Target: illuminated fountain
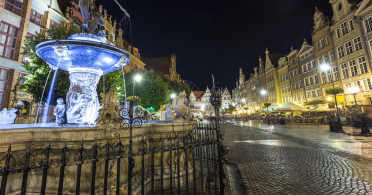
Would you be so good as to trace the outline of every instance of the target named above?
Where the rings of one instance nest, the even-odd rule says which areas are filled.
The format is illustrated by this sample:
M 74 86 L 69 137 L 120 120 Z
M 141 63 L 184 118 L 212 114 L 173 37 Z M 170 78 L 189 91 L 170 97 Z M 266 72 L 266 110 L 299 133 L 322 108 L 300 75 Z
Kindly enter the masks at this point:
M 56 40 L 46 41 L 39 44 L 35 47 L 37 55 L 45 60 L 52 69 L 61 69 L 69 72 L 70 86 L 69 90 L 66 96 L 66 109 L 67 123 L 71 124 L 88 125 L 94 125 L 98 115 L 99 103 L 96 89 L 101 75 L 117 70 L 128 64 L 131 59 L 127 52 L 114 46 L 108 45 L 106 39 L 103 37 L 101 15 L 95 15 L 96 20 L 89 20 L 84 29 L 85 33 L 75 34 L 71 35 L 67 40 Z M 89 10 L 87 6 L 79 8 Z

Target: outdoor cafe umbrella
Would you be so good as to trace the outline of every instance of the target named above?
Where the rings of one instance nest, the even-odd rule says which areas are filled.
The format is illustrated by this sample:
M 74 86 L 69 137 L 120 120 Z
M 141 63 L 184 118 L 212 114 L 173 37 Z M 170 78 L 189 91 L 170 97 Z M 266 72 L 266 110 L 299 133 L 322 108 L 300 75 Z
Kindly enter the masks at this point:
M 334 109 L 330 109 L 325 106 L 319 106 L 317 107 L 316 107 L 309 109 L 309 112 L 327 112 L 334 111 Z
M 283 104 L 283 105 L 276 108 L 277 111 L 302 111 L 304 108 L 295 104 L 291 102 L 287 102 Z

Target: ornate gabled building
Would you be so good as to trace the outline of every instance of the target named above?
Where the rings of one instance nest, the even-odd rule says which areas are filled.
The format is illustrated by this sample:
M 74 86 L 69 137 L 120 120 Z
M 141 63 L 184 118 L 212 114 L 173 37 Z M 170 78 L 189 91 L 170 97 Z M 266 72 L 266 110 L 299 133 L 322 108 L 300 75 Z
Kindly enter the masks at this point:
M 290 52 L 287 56 L 288 64 L 289 78 L 289 82 L 291 87 L 292 95 L 288 100 L 289 102 L 293 102 L 297 104 L 301 104 L 305 102 L 306 102 L 305 94 L 303 86 L 302 70 L 299 62 L 298 51 L 299 50 L 294 50 L 292 46 Z M 293 101 L 292 97 L 296 95 L 296 101 Z
M 289 79 L 288 65 L 287 58 L 285 57 L 281 57 L 278 62 L 278 71 L 280 87 L 280 90 L 282 98 L 282 103 L 285 103 L 290 101 L 290 97 L 292 96 Z
M 319 10 L 315 7 L 314 21 L 314 25 L 312 35 L 313 43 L 314 47 L 313 48 L 315 61 L 317 65 L 320 86 L 322 94 L 323 103 L 327 103 L 332 107 L 334 107 L 334 96 L 326 94 L 326 89 L 327 89 L 333 86 L 332 81 L 332 77 L 335 86 L 341 87 L 340 70 L 337 64 L 337 56 L 335 55 L 334 42 L 333 38 L 334 34 L 331 32 L 329 19 Z M 331 70 L 324 72 L 320 68 L 323 64 L 327 64 L 331 66 Z M 337 100 L 340 105 L 344 104 L 344 98 L 343 94 L 339 94 L 341 95 L 337 95 Z
M 277 69 L 278 67 L 278 62 L 280 58 L 284 56 L 285 55 L 279 54 L 269 54 L 269 52 L 267 48 L 266 49 L 265 71 L 266 79 L 267 91 L 268 97 L 268 101 L 272 104 L 276 103 L 281 105 L 282 101 L 282 100 L 281 96 L 279 78 Z
M 231 95 L 228 89 L 227 88 L 226 86 L 225 89 L 222 90 L 221 96 L 222 100 L 221 104 L 221 108 L 227 108 L 231 103 L 232 105 Z
M 334 33 L 333 39 L 337 57 L 338 69 L 341 73 L 342 85 L 345 91 L 344 93 L 345 97 L 345 106 L 351 106 L 356 104 L 361 105 L 371 105 L 371 92 L 370 87 L 371 71 L 371 67 L 368 54 L 367 47 L 371 47 L 363 41 L 362 24 L 357 17 L 355 19 L 355 14 L 357 10 L 356 1 L 353 2 L 345 0 L 331 0 L 330 2 L 332 6 L 333 12 L 331 31 Z M 354 100 L 354 96 L 350 93 L 349 89 L 354 88 L 359 88 L 359 92 L 356 96 L 356 103 Z
M 168 77 L 172 81 L 182 81 L 181 78 L 181 76 L 177 73 L 176 66 L 176 56 L 177 55 L 173 54 L 169 57 L 163 57 L 149 58 L 145 58 L 144 61 L 146 64 L 146 68 L 152 70 L 158 71 L 161 72 Z
M 207 87 L 206 91 L 191 91 L 190 96 L 190 109 L 192 114 L 196 114 L 201 115 L 199 114 L 205 115 L 214 116 L 214 108 L 210 102 L 210 98 L 211 94 L 210 89 Z M 224 96 L 222 97 L 226 97 L 228 96 Z
M 313 46 L 309 45 L 305 39 L 302 46 L 298 53 L 299 59 L 299 64 L 301 68 L 302 72 L 302 76 L 304 85 L 304 89 L 306 97 L 306 104 L 311 105 L 318 104 L 323 102 L 322 94 L 320 86 L 319 75 L 319 70 L 320 70 L 316 64 L 316 62 L 314 56 Z M 298 101 L 297 97 L 294 93 L 293 98 L 294 101 Z M 293 85 L 292 83 L 292 88 L 295 88 L 295 82 Z M 295 75 L 296 73 L 297 72 L 292 73 Z

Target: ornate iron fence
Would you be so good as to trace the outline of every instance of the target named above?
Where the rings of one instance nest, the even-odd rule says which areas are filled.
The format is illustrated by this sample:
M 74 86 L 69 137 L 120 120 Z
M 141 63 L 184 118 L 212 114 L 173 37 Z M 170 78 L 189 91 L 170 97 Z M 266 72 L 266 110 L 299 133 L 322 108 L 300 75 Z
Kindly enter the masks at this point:
M 96 139 L 90 150 L 86 149 L 83 140 L 79 146 L 69 148 L 65 142 L 59 153 L 55 153 L 52 160 L 51 154 L 55 151 L 50 141 L 41 153 L 34 155 L 37 151 L 31 152 L 30 143 L 21 158 L 16 159 L 12 151 L 11 144 L 2 160 L 3 166 L 0 170 L 1 182 L 0 195 L 5 195 L 9 187 L 20 186 L 20 190 L 15 193 L 25 195 L 30 187 L 29 174 L 39 172 L 41 177 L 41 186 L 38 190 L 33 189 L 33 193 L 39 193 L 43 195 L 47 193 L 60 194 L 72 193 L 81 194 L 82 165 L 89 166 L 90 181 L 83 183 L 91 188 L 83 193 L 97 194 L 182 194 L 224 194 L 224 174 L 223 163 L 227 161 L 222 157 L 229 151 L 222 144 L 222 136 L 219 128 L 218 115 L 215 124 L 199 123 L 196 129 L 179 133 L 172 132 L 168 137 L 159 136 L 156 140 L 152 134 L 148 139 L 142 135 L 137 152 L 133 152 L 132 130 L 147 122 L 147 112 L 139 109 L 133 110 L 133 101 L 128 108 L 121 111 L 122 120 L 120 121 L 122 129 L 130 131 L 129 145 L 124 146 L 119 135 L 115 143 L 108 138 L 106 143 L 97 143 Z M 58 182 L 58 189 L 54 192 L 49 192 L 47 188 L 47 180 L 52 178 L 47 171 L 59 169 Z M 74 191 L 64 189 L 66 168 L 73 168 L 74 180 L 68 182 L 74 182 Z M 134 174 L 132 169 L 139 165 L 141 170 Z M 9 176 L 18 174 L 20 179 L 8 179 Z M 140 190 L 133 187 L 133 179 L 140 186 Z M 127 172 L 123 171 L 124 160 L 127 162 Z M 96 182 L 103 179 L 103 186 L 97 186 Z M 216 112 L 218 112 L 218 101 L 210 101 L 216 105 Z M 116 171 L 112 171 L 112 165 L 116 165 Z M 135 163 L 135 157 L 141 160 Z M 107 182 L 113 178 L 115 178 L 114 182 Z M 77 148 L 72 155 L 72 148 Z M 97 173 L 97 169 L 105 171 L 101 172 Z M 124 151 L 126 147 L 128 152 Z

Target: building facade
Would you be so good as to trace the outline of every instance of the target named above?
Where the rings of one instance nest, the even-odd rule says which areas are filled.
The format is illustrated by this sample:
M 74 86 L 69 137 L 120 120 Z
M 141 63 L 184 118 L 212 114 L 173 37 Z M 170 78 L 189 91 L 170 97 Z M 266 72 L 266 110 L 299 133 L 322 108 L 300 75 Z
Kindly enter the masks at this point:
M 319 70 L 316 64 L 314 56 L 313 46 L 309 45 L 308 44 L 306 40 L 305 39 L 301 48 L 298 53 L 299 59 L 299 64 L 301 68 L 305 94 L 306 98 L 306 101 L 307 105 L 310 105 L 322 103 L 323 101 L 321 89 L 320 87 L 319 76 L 318 74 Z M 293 100 L 296 101 L 297 99 L 296 95 L 293 95 Z M 292 84 L 292 88 L 295 88 L 294 84 Z
M 331 0 L 332 8 L 334 13 L 332 19 L 334 23 L 331 27 L 331 31 L 335 34 L 333 37 L 338 59 L 337 61 L 338 67 L 342 74 L 342 85 L 345 91 L 345 106 L 351 106 L 357 104 L 362 105 L 371 104 L 371 91 L 369 90 L 368 81 L 370 81 L 371 72 L 370 63 L 368 59 L 368 54 L 365 43 L 362 39 L 363 39 L 362 29 L 360 25 L 361 23 L 356 21 L 354 17 L 357 7 L 345 0 Z M 356 96 L 356 103 L 354 100 L 354 96 L 350 94 L 349 88 L 356 87 L 361 91 Z
M 82 28 L 82 17 L 80 13 L 78 5 L 74 2 L 53 0 L 49 1 L 43 0 L 16 0 L 12 1 L 1 1 L 0 12 L 1 23 L 0 26 L 0 32 L 3 41 L 0 44 L 0 109 L 16 107 L 18 103 L 25 105 L 26 115 L 31 115 L 36 114 L 37 103 L 33 101 L 32 95 L 26 92 L 18 90 L 18 86 L 23 83 L 18 79 L 29 74 L 22 67 L 22 63 L 27 61 L 27 57 L 22 55 L 24 51 L 23 44 L 27 37 L 35 37 L 37 33 L 45 33 L 45 30 L 55 26 L 66 25 L 74 25 Z M 107 38 L 108 44 L 115 45 L 120 48 L 126 50 L 131 56 L 130 66 L 126 66 L 125 69 L 127 71 L 135 67 L 143 69 L 145 65 L 140 59 L 140 54 L 137 49 L 125 41 L 122 36 L 123 29 L 116 29 L 116 21 L 112 21 L 106 10 L 99 6 L 98 11 L 103 14 L 103 19 L 105 31 Z
M 279 77 L 280 89 L 282 99 L 282 103 L 285 103 L 290 101 L 290 96 L 291 98 L 292 94 L 290 86 L 289 77 L 288 66 L 288 62 L 286 57 L 281 57 L 278 62 L 278 73 Z

